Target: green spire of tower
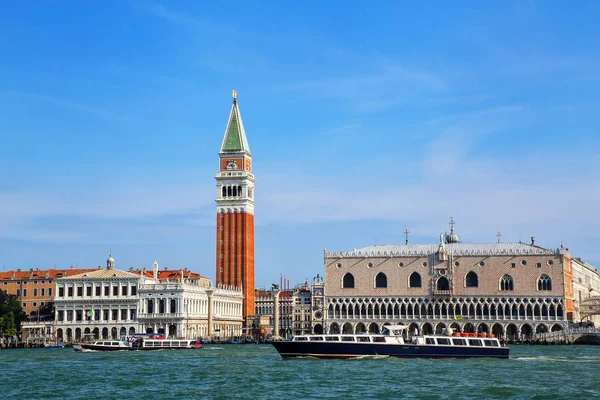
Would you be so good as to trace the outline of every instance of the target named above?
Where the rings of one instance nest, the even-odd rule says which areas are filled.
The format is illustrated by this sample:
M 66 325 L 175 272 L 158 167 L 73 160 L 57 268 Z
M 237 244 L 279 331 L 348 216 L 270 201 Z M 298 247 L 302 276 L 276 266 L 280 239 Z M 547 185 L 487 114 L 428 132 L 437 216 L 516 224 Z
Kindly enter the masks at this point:
M 250 153 L 250 151 L 243 124 L 240 112 L 237 103 L 236 92 L 234 89 L 233 94 L 233 103 L 228 122 L 221 150 L 221 152 L 246 152 Z

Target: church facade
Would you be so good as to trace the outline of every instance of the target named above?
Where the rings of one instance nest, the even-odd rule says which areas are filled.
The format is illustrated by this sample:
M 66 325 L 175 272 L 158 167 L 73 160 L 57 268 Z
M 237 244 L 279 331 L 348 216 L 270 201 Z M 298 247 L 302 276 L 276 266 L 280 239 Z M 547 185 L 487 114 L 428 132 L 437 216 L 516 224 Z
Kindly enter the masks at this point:
M 531 243 L 494 243 L 476 244 L 462 243 L 452 229 L 451 234 L 441 236 L 439 244 L 415 244 L 372 246 L 345 252 L 324 252 L 326 305 L 325 328 L 328 332 L 379 332 L 385 324 L 399 323 L 409 325 L 411 334 L 416 331 L 426 333 L 440 332 L 447 328 L 467 332 L 486 332 L 513 339 L 530 337 L 534 333 L 565 329 L 573 316 L 572 264 L 568 249 L 547 249 L 536 245 L 533 237 Z
M 216 176 L 216 201 L 217 205 L 216 226 L 216 288 L 242 289 L 244 297 L 242 311 L 244 320 L 255 312 L 254 232 L 254 176 L 252 172 L 252 157 L 234 90 L 234 98 L 221 148 L 219 154 L 219 171 Z

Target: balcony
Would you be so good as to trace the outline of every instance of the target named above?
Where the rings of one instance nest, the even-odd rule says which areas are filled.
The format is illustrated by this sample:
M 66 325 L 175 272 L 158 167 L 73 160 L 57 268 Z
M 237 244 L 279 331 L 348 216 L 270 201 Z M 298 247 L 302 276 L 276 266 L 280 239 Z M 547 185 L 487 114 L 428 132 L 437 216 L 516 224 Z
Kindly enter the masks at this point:
M 182 318 L 184 317 L 186 313 L 140 313 L 137 315 L 137 319 L 154 319 L 159 320 L 157 319 L 174 318 Z
M 433 292 L 434 296 L 452 296 L 452 290 L 444 290 L 434 289 Z

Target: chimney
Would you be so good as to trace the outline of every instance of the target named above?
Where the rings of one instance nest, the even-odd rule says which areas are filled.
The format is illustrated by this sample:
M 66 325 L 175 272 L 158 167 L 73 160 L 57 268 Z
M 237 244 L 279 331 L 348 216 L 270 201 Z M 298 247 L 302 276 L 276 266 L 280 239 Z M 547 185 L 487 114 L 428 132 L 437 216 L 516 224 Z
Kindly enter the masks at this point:
M 533 235 L 531 238 L 531 244 L 532 246 L 535 245 L 535 238 Z
M 74 266 L 70 266 L 70 269 L 73 270 L 74 268 Z
M 15 272 L 13 271 L 12 270 L 11 279 L 15 279 Z

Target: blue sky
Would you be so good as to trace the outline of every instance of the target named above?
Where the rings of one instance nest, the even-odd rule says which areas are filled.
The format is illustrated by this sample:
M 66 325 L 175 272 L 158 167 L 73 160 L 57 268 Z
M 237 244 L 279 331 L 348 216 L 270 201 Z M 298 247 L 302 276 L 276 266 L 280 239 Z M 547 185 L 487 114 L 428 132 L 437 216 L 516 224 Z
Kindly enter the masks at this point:
M 259 287 L 278 281 L 281 272 L 296 284 L 323 272 L 322 248 L 341 252 L 374 244 L 402 243 L 404 226 L 409 226 L 411 243 L 435 243 L 452 215 L 457 222 L 456 229 L 464 242 L 494 242 L 500 229 L 503 241 L 527 241 L 534 235 L 540 245 L 555 248 L 563 241 L 573 254 L 600 266 L 598 236 L 600 201 L 599 109 L 600 103 L 600 5 L 593 2 L 472 2 L 408 5 L 403 2 L 228 2 L 224 3 L 120 1 L 67 2 L 5 3 L 0 16 L 0 261 L 2 269 L 92 267 L 103 264 L 111 250 L 118 268 L 149 267 L 155 259 L 169 268 L 187 267 L 214 280 L 215 249 L 215 180 L 219 151 L 230 108 L 232 89 L 236 89 L 254 161 L 256 181 L 256 280 Z

